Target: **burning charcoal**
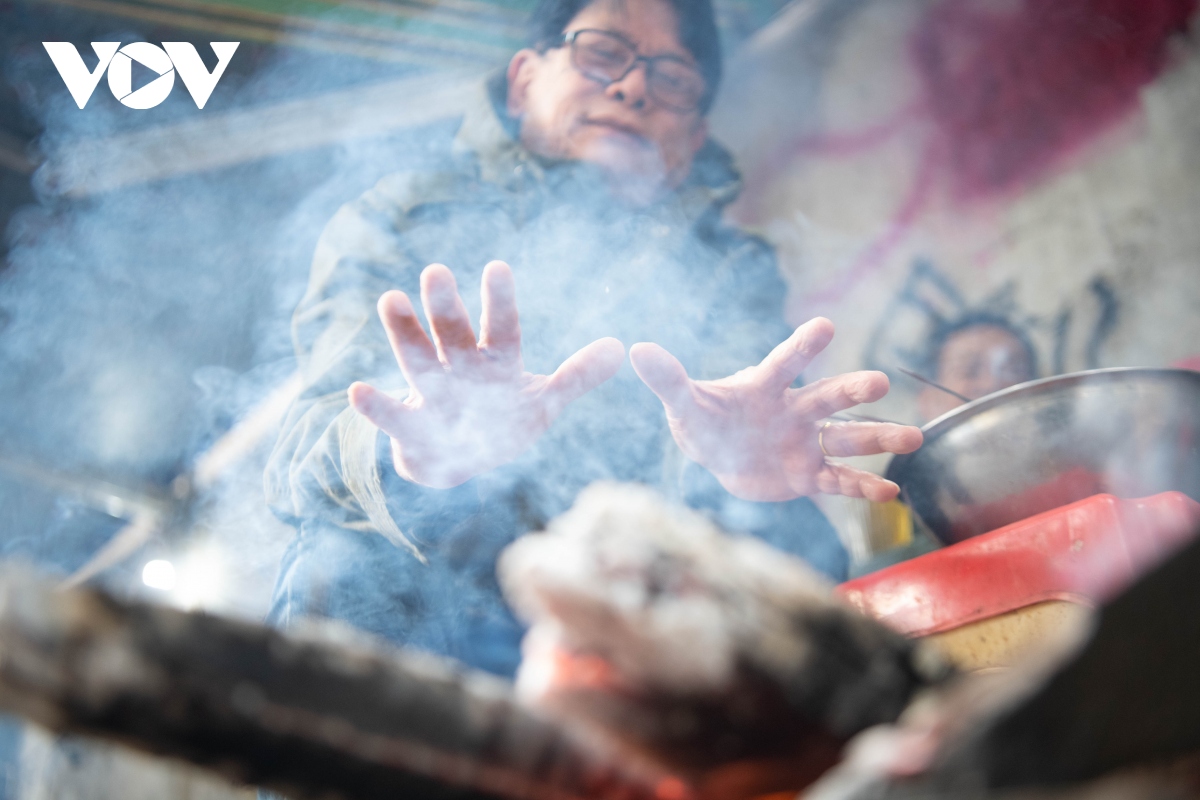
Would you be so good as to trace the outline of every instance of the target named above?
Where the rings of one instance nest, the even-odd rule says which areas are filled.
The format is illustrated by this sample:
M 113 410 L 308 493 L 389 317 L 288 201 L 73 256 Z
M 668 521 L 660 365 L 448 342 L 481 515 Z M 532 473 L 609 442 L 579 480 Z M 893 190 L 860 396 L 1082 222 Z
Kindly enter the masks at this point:
M 548 800 L 618 796 L 624 800 L 650 797 L 661 775 L 636 774 L 562 728 L 514 705 L 508 683 L 426 656 L 390 651 L 359 633 L 298 637 L 251 624 L 118 599 L 89 589 L 57 590 L 51 582 L 11 568 L 0 573 L 0 706 L 55 731 L 98 736 L 214 769 L 233 781 L 269 786 L 296 798 L 544 798 Z
M 713 796 L 801 787 L 837 760 L 843 741 L 867 727 L 895 719 L 917 691 L 946 677 L 949 671 L 933 652 L 888 630 L 833 598 L 830 585 L 802 563 L 754 539 L 724 535 L 705 516 L 667 504 L 648 488 L 599 483 L 581 494 L 574 508 L 551 523 L 547 532 L 519 539 L 501 556 L 500 577 L 509 601 L 530 624 L 517 684 L 522 697 L 569 720 L 604 732 L 636 757 L 677 770 Z

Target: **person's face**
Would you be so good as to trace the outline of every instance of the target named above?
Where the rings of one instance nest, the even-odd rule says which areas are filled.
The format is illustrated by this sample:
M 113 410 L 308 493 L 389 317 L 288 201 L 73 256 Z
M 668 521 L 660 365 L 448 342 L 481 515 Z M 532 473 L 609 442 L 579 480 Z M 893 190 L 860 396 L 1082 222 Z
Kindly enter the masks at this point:
M 1033 378 L 1033 367 L 1026 349 L 1020 340 L 1009 331 L 997 325 L 977 325 L 958 331 L 946 339 L 939 356 L 937 373 L 934 379 L 940 384 L 972 400 Z M 918 400 L 922 416 L 928 421 L 960 405 L 960 401 L 932 387 L 925 387 Z
M 520 121 L 520 140 L 531 151 L 548 158 L 583 161 L 598 165 L 609 177 L 615 191 L 633 202 L 648 203 L 680 184 L 690 170 L 693 157 L 706 140 L 706 123 L 698 110 L 681 112 L 663 105 L 647 92 L 646 62 L 639 62 L 622 78 L 607 85 L 582 73 L 572 65 L 571 48 L 563 45 L 544 52 L 525 49 L 514 55 L 508 70 L 508 112 Z M 597 0 L 581 10 L 566 28 L 566 32 L 590 29 L 614 32 L 635 46 L 639 57 L 673 56 L 695 66 L 694 59 L 679 40 L 678 21 L 672 7 L 663 0 Z

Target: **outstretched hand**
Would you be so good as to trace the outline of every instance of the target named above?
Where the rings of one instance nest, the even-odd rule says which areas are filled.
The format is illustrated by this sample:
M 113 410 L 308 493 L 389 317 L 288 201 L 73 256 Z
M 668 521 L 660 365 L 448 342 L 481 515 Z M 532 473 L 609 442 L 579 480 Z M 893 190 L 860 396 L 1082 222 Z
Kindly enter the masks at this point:
M 359 381 L 348 388 L 351 406 L 391 437 L 394 466 L 403 478 L 428 487 L 449 488 L 516 458 L 534 443 L 568 404 L 613 376 L 624 359 L 624 346 L 614 338 L 600 339 L 579 350 L 548 376 L 524 372 L 513 273 L 507 264 L 494 260 L 483 269 L 481 332 L 477 340 L 451 270 L 437 263 L 421 272 L 421 300 L 431 328 L 432 341 L 421 326 L 409 297 L 399 290 L 385 293 L 377 305 L 392 349 L 409 388 L 408 396 L 400 400 Z
M 858 404 L 876 401 L 888 393 L 889 381 L 882 372 L 861 371 L 823 379 L 798 389 L 790 385 L 833 337 L 833 324 L 825 318 L 816 318 L 802 325 L 759 364 L 717 381 L 692 381 L 681 363 L 662 347 L 648 343 L 635 344 L 629 351 L 634 370 L 663 403 L 674 439 L 685 455 L 709 470 L 731 494 L 752 501 L 782 501 L 817 493 L 838 494 L 883 502 L 897 497 L 899 486 L 875 474 L 826 459 L 826 454 L 839 457 L 912 452 L 923 443 L 919 428 L 888 423 L 856 422 L 826 422 L 828 416 Z

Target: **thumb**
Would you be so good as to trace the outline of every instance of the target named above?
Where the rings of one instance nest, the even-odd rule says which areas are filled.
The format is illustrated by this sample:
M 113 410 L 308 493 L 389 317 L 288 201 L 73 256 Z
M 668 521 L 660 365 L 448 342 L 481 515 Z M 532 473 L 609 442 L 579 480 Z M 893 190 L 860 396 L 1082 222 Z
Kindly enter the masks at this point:
M 395 438 L 402 437 L 411 413 L 402 400 L 398 400 L 379 390 L 363 382 L 356 382 L 348 388 L 348 397 L 350 405 L 360 414 L 389 436 Z
M 636 373 L 652 392 L 661 400 L 668 412 L 677 413 L 689 404 L 692 398 L 690 389 L 691 381 L 683 365 L 672 355 L 659 345 L 651 343 L 637 343 L 630 350 L 631 363 Z
M 560 365 L 549 378 L 544 391 L 549 406 L 551 417 L 557 416 L 564 407 L 615 375 L 624 359 L 625 349 L 622 343 L 614 338 L 608 337 L 593 342 L 578 351 Z

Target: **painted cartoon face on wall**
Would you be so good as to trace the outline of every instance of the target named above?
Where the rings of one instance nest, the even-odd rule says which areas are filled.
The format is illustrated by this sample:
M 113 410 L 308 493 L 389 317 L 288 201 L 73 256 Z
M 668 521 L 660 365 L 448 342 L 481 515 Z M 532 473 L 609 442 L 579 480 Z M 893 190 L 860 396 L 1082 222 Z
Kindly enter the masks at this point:
M 1011 331 L 999 325 L 981 324 L 964 328 L 949 335 L 943 343 L 937 358 L 936 382 L 972 400 L 1035 378 L 1035 368 L 1026 345 Z M 962 404 L 960 400 L 931 387 L 925 387 L 918 397 L 919 410 L 924 420 L 929 421 Z

